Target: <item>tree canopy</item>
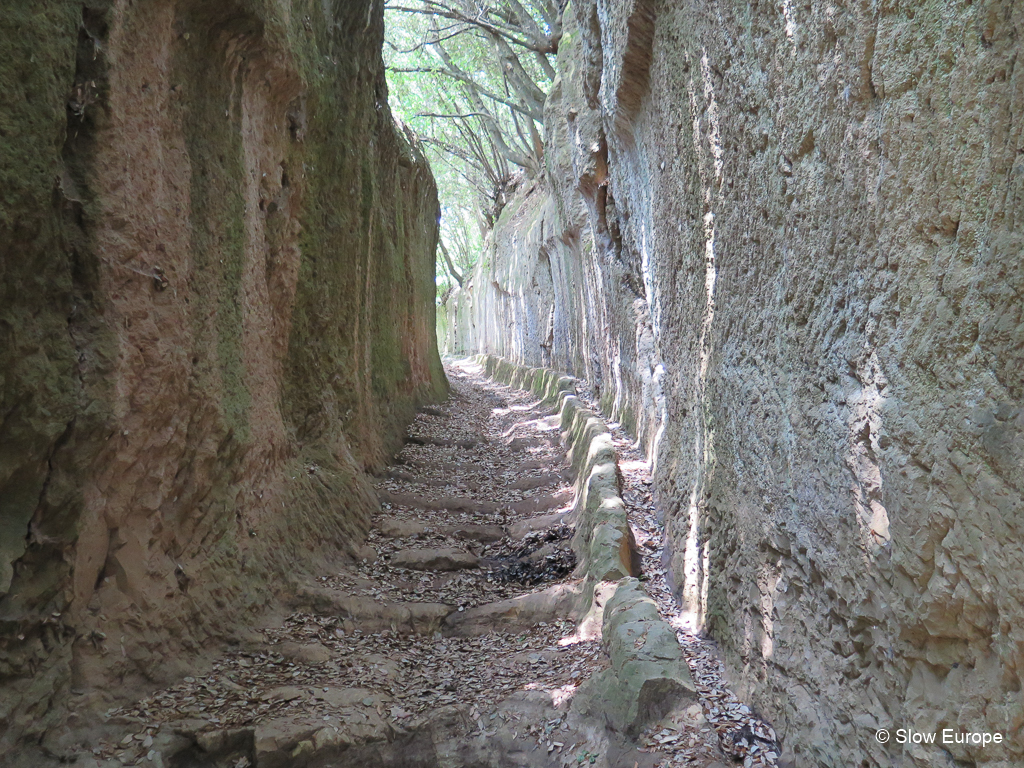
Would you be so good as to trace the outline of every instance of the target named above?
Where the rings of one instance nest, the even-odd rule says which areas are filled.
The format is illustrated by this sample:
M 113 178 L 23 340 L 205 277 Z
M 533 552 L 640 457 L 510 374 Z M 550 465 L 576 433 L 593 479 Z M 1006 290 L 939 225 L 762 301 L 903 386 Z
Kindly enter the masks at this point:
M 482 249 L 482 241 L 519 180 L 541 172 L 544 148 L 543 119 L 544 102 L 555 75 L 553 59 L 561 37 L 560 14 L 566 0 L 386 0 L 387 37 L 385 48 L 392 111 L 419 136 L 437 178 L 442 209 L 441 240 L 438 257 L 439 291 L 444 295 L 464 280 Z

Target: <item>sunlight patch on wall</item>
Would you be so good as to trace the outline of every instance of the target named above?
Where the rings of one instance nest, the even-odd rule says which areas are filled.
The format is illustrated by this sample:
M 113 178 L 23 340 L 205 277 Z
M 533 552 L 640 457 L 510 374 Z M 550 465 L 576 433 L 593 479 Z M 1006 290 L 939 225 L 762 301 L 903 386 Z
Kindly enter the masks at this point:
M 851 412 L 847 422 L 850 441 L 845 457 L 846 464 L 852 475 L 851 488 L 866 559 L 870 561 L 878 552 L 890 542 L 889 515 L 882 502 L 882 476 L 878 458 L 882 419 L 881 415 L 886 399 L 883 393 L 888 383 L 879 363 L 876 352 L 872 349 L 867 357 L 858 364 L 856 373 L 861 387 L 847 399 Z
M 783 0 L 782 5 L 785 22 L 785 32 L 788 40 L 793 44 L 796 30 L 796 25 L 792 5 L 792 0 Z
M 715 318 L 717 274 L 716 235 L 714 206 L 724 179 L 724 152 L 721 142 L 719 113 L 707 51 L 703 50 L 701 58 L 703 109 L 692 79 L 689 88 L 694 149 L 704 192 L 704 305 L 697 350 L 698 364 L 693 387 L 692 410 L 696 419 L 693 449 L 696 469 L 688 506 L 688 530 L 683 555 L 682 611 L 680 619 L 696 629 L 702 628 L 706 617 L 709 552 L 702 534 L 702 519 L 705 512 L 702 495 L 715 464 L 713 449 L 714 435 L 706 411 L 708 375 L 712 353 L 712 330 Z

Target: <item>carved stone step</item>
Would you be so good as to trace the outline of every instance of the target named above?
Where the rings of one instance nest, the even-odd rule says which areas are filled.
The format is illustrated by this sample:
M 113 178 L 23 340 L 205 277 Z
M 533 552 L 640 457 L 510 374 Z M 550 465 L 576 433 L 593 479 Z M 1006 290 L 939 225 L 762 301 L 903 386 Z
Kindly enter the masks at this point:
M 451 571 L 477 568 L 479 564 L 479 559 L 476 555 L 454 548 L 426 548 L 424 549 L 410 549 L 402 550 L 391 556 L 390 563 L 392 567 L 426 571 Z
M 381 602 L 371 597 L 355 596 L 336 590 L 318 587 L 307 587 L 299 590 L 296 598 L 297 606 L 322 615 L 336 616 L 344 620 L 346 629 L 359 629 L 365 632 L 376 632 L 387 629 L 403 634 L 431 635 L 439 630 L 445 617 L 454 611 L 456 607 L 437 603 L 401 602 Z
M 581 588 L 579 583 L 573 584 L 557 584 L 544 590 L 455 612 L 445 619 L 442 631 L 445 635 L 463 637 L 484 635 L 494 631 L 503 632 L 524 631 L 542 622 L 550 622 L 571 616 Z
M 432 533 L 483 543 L 491 543 L 501 540 L 505 535 L 505 531 L 500 525 L 469 524 L 435 525 L 413 520 L 394 518 L 385 518 L 378 523 L 378 528 L 383 535 L 392 538 L 411 538 Z

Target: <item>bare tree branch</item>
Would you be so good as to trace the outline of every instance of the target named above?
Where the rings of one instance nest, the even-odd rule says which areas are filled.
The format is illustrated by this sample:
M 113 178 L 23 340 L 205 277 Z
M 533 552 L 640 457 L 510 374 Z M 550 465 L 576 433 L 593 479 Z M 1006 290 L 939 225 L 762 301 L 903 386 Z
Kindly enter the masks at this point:
M 498 22 L 492 16 L 488 18 L 482 14 L 470 15 L 459 9 L 455 8 L 451 2 L 443 3 L 432 0 L 422 0 L 424 6 L 419 8 L 407 6 L 386 4 L 386 9 L 391 11 L 437 17 L 462 22 L 503 38 L 508 42 L 525 49 L 545 54 L 556 54 L 560 37 L 550 37 L 544 34 L 539 38 L 532 38 L 522 29 Z
M 461 288 L 463 285 L 463 275 L 457 270 L 452 262 L 450 255 L 443 241 L 439 239 L 438 245 L 449 273 L 458 283 Z
M 467 112 L 469 113 L 453 114 L 427 113 L 418 113 L 413 116 L 416 117 L 420 117 L 442 119 L 453 119 L 462 120 L 471 117 L 478 117 L 486 119 L 492 119 L 491 114 L 484 112 Z
M 510 109 L 539 122 L 543 122 L 543 109 L 530 108 L 530 106 L 515 102 L 508 98 L 504 98 L 481 86 L 466 73 L 442 67 L 413 67 L 409 68 L 389 67 L 388 71 L 405 73 L 441 74 L 459 81 L 477 90 L 481 96 L 506 106 Z
M 537 169 L 538 164 L 531 161 L 530 157 L 522 152 L 518 152 L 509 147 L 505 141 L 497 121 L 490 116 L 478 92 L 473 87 L 467 87 L 465 91 L 468 101 L 475 112 L 482 113 L 489 116 L 482 119 L 482 123 L 487 131 L 495 147 L 510 161 L 524 168 L 531 169 Z M 462 72 L 460 68 L 454 62 L 442 45 L 438 42 L 433 48 L 448 68 L 454 71 Z

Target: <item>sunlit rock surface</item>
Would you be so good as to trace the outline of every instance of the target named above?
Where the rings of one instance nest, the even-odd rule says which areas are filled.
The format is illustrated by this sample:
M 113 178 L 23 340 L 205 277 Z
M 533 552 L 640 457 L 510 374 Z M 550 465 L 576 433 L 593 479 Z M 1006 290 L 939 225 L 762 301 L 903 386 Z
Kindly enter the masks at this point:
M 547 175 L 525 183 L 503 214 L 470 285 L 448 301 L 448 349 L 499 354 L 519 362 L 563 369 L 592 381 L 607 412 L 636 431 L 656 466 L 656 491 L 667 516 L 672 571 L 682 599 L 724 647 L 735 682 L 773 721 L 798 765 L 935 765 L 946 760 L 941 748 L 877 743 L 876 727 L 1003 733 L 1003 745 L 943 747 L 965 765 L 1011 766 L 1024 759 L 1022 738 L 1024 454 L 1024 262 L 1020 259 L 1024 88 L 1015 64 L 1024 10 L 1012 2 L 885 5 L 578 0 L 568 8 L 557 83 L 547 104 Z

